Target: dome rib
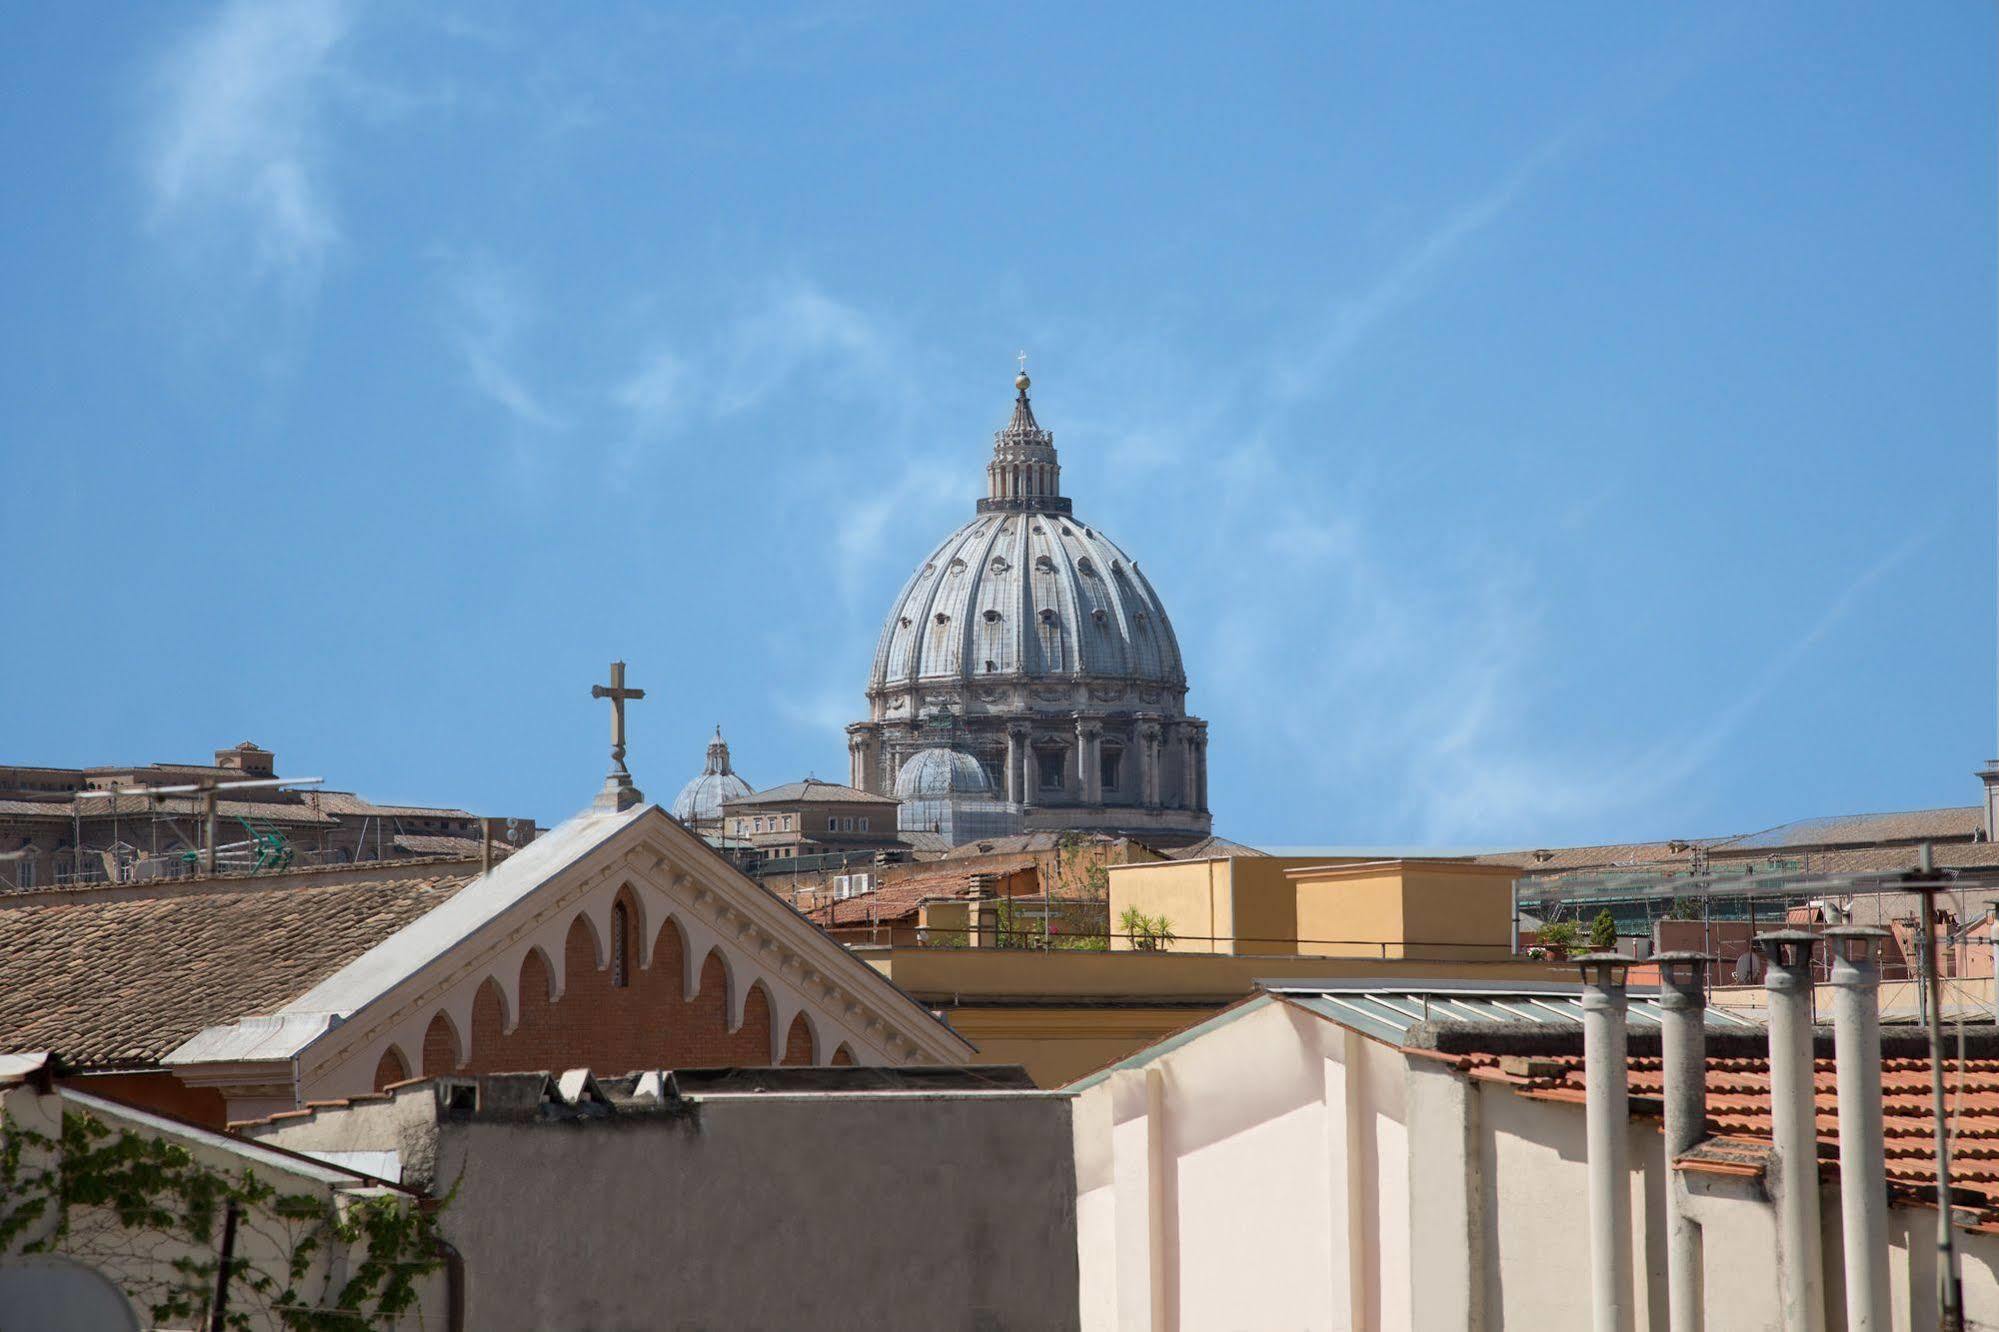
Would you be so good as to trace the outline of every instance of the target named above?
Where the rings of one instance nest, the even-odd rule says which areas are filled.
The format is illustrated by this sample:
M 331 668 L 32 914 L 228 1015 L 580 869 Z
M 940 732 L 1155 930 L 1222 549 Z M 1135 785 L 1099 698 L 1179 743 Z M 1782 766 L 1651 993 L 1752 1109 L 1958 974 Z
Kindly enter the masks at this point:
M 1066 515 L 1037 512 L 989 512 L 974 518 L 941 541 L 905 583 L 879 636 L 871 689 L 916 688 L 945 681 L 1098 677 L 1184 689 L 1185 680 L 1171 621 L 1151 584 L 1126 551 L 1095 528 Z M 1042 611 L 1054 611 L 1053 632 L 1043 630 Z M 1008 561 L 1003 572 L 991 568 L 996 557 Z M 986 611 L 997 611 L 1000 620 L 986 621 Z M 1041 557 L 1049 561 L 1046 572 L 1036 568 Z

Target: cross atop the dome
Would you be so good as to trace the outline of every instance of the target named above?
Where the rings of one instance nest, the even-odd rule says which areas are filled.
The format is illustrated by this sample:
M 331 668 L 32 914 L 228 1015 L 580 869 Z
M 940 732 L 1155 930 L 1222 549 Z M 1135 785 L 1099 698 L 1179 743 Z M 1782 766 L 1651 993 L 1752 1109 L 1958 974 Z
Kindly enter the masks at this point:
M 1024 374 L 1026 372 L 1028 355 L 1023 349 L 1017 353 L 1016 358 L 1019 364 L 1020 372 Z
M 626 663 L 617 660 L 610 665 L 610 684 L 591 686 L 592 699 L 610 699 L 612 706 L 612 767 L 594 804 L 598 809 L 624 810 L 641 802 L 645 798 L 634 784 L 624 761 L 626 752 L 625 703 L 645 698 L 645 690 L 638 688 L 628 688 L 625 684 Z

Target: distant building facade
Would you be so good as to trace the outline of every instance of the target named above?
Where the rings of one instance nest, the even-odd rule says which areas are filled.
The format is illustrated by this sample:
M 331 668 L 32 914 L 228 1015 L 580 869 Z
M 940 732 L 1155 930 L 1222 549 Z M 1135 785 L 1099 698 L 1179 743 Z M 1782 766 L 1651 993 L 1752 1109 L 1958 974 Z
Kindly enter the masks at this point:
M 218 872 L 278 869 L 365 861 L 478 858 L 484 823 L 499 855 L 532 841 L 538 829 L 533 818 L 486 818 L 463 809 L 379 804 L 350 792 L 318 788 L 282 789 L 274 753 L 247 741 L 215 752 L 212 764 L 162 763 L 74 768 L 0 764 L 0 891 L 97 882 L 128 882 L 185 877 L 200 872 L 211 837 L 205 789 L 213 790 L 215 861 Z M 132 794 L 165 788 L 171 795 Z
M 1025 829 L 1090 829 L 1191 840 L 1208 833 L 1206 723 L 1185 710 L 1188 683 L 1175 634 L 1161 600 L 1134 559 L 1099 530 L 1079 520 L 1062 491 L 1053 436 L 1035 420 L 1023 371 L 1011 421 L 996 434 L 987 492 L 974 517 L 935 547 L 903 587 L 883 625 L 867 690 L 869 716 L 848 728 L 852 785 L 890 796 L 906 764 L 921 751 L 941 747 L 958 750 L 980 766 L 997 800 L 1018 808 Z
M 783 868 L 783 862 L 845 856 L 882 850 L 903 851 L 897 828 L 897 803 L 892 797 L 810 777 L 724 802 L 721 834 L 729 851 L 740 859 L 760 862 L 767 868 Z

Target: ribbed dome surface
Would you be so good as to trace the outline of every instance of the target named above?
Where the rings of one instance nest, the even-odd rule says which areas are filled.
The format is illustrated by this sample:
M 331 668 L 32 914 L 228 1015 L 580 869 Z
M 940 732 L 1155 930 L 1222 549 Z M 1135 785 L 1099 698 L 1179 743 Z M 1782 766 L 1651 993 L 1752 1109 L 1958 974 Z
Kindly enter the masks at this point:
M 982 513 L 946 538 L 911 577 L 894 604 L 879 640 L 870 687 L 950 679 L 969 681 L 1009 676 L 1094 676 L 1184 688 L 1185 678 L 1177 642 L 1163 606 L 1134 561 L 1104 535 L 1066 513 L 1003 511 Z
M 684 785 L 671 806 L 672 815 L 684 822 L 720 820 L 722 803 L 754 794 L 748 783 L 733 771 L 728 747 L 718 726 L 708 746 L 704 771 Z
M 938 747 L 921 750 L 903 763 L 896 780 L 896 795 L 899 800 L 930 800 L 964 796 L 991 797 L 994 791 L 990 780 L 976 759 L 960 751 Z
M 722 803 L 753 794 L 752 788 L 740 777 L 732 773 L 704 773 L 687 782 L 672 803 L 672 814 L 683 822 L 720 819 Z

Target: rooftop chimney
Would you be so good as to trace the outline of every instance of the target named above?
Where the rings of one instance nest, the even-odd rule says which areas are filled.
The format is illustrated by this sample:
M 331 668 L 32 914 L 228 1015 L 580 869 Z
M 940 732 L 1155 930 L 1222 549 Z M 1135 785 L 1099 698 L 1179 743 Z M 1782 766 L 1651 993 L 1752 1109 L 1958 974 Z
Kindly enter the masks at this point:
M 1823 1332 L 1822 1263 L 1812 1021 L 1812 959 L 1818 936 L 1803 930 L 1779 930 L 1758 935 L 1754 943 L 1769 963 L 1766 978 L 1773 1134 L 1778 1166 L 1777 1194 L 1780 1282 L 1785 1327 L 1803 1332 Z
M 1999 758 L 1990 761 L 1976 773 L 1984 786 L 1984 837 L 1989 842 L 1999 841 Z
M 1664 1129 L 1668 1207 L 1668 1300 L 1670 1332 L 1701 1332 L 1703 1325 L 1702 1237 L 1699 1225 L 1687 1214 L 1686 1199 L 1671 1169 L 1671 1161 L 1695 1147 L 1706 1135 L 1705 1019 L 1707 970 L 1713 959 L 1697 951 L 1669 951 L 1652 955 L 1661 975 Z
M 1836 1053 L 1841 1197 L 1847 1332 L 1887 1332 L 1891 1327 L 1881 1056 L 1878 1003 L 1880 941 L 1890 937 L 1887 930 L 1865 927 L 1842 927 L 1825 932 L 1832 952 L 1833 1017 Z
M 1594 953 L 1577 958 L 1583 981 L 1582 999 L 1585 1053 L 1586 1137 L 1591 1265 L 1591 1304 L 1594 1332 L 1630 1332 L 1632 1325 L 1632 1277 L 1630 1208 L 1626 977 L 1631 959 L 1615 953 Z
M 242 773 L 249 777 L 272 777 L 275 772 L 274 753 L 245 740 L 234 746 L 214 751 L 214 766 Z

